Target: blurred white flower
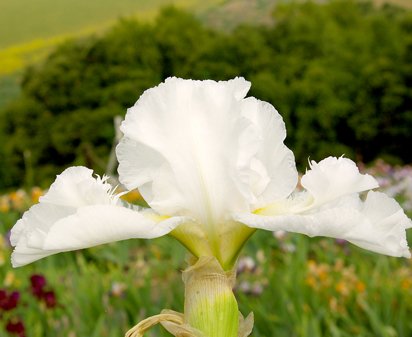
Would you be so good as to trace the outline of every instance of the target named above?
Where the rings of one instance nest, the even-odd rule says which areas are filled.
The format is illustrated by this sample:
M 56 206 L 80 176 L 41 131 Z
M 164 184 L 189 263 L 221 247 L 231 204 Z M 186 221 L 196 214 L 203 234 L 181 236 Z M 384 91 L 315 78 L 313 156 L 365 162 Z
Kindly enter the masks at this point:
M 238 274 L 246 272 L 253 272 L 253 271 L 256 267 L 256 263 L 253 258 L 249 256 L 245 256 L 240 258 L 237 265 L 237 272 Z
M 124 136 L 117 148 L 119 179 L 129 190 L 138 189 L 152 210 L 125 208 L 106 181 L 92 177 L 91 171 L 85 168 L 71 168 L 59 176 L 48 193 L 22 217 L 13 230 L 12 242 L 16 247 L 13 257 L 14 265 L 22 265 L 57 252 L 87 247 L 106 242 L 130 238 L 150 238 L 170 233 L 189 249 L 195 256 L 215 256 L 226 269 L 233 265 L 243 244 L 257 228 L 273 231 L 280 230 L 345 239 L 361 247 L 380 253 L 396 256 L 410 256 L 404 232 L 412 224 L 397 203 L 382 193 L 369 192 L 364 201 L 359 194 L 378 187 L 377 181 L 369 175 L 362 175 L 354 163 L 346 158 L 327 158 L 318 163 L 313 161 L 301 181 L 304 191 L 296 190 L 298 177 L 293 154 L 283 143 L 286 136 L 285 124 L 274 106 L 251 97 L 245 98 L 251 84 L 242 78 L 222 82 L 208 81 L 196 81 L 170 78 L 157 87 L 147 90 L 127 113 L 121 128 Z
M 287 232 L 283 230 L 278 230 L 273 232 L 273 235 L 276 239 L 281 240 L 285 239 L 287 235 Z

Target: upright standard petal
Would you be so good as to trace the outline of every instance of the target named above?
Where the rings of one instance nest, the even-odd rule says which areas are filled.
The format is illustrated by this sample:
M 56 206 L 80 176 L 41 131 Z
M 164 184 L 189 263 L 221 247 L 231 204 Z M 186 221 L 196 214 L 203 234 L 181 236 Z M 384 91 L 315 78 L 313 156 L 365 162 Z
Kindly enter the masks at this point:
M 155 88 L 147 90 L 127 113 L 122 129 L 124 137 L 117 148 L 120 180 L 128 189 L 138 188 L 151 207 L 162 214 L 189 215 L 202 224 L 219 224 L 226 220 L 231 212 L 253 209 L 269 198 L 284 197 L 290 194 L 296 182 L 297 173 L 294 164 L 293 154 L 284 146 L 285 130 L 283 122 L 276 110 L 268 104 L 244 97 L 249 89 L 250 83 L 241 78 L 225 82 L 184 80 L 171 77 Z M 280 170 L 278 176 L 272 171 Z
M 360 174 L 359 170 L 356 165 L 352 160 L 342 157 L 338 158 L 334 157 L 329 157 L 317 163 L 314 161 L 310 161 L 310 170 L 303 175 L 301 181 L 302 186 L 310 193 L 314 200 L 314 206 L 319 206 L 329 202 L 338 200 L 340 197 L 373 189 L 379 187 L 378 182 L 371 176 L 367 174 Z
M 125 138 L 118 146 L 117 153 L 120 165 L 119 169 L 120 181 L 130 189 L 138 187 L 143 196 L 152 208 L 163 214 L 181 214 L 190 215 L 204 223 L 212 223 L 222 219 L 225 209 L 243 209 L 248 207 L 247 202 L 240 192 L 235 180 L 237 158 L 239 151 L 237 144 L 240 134 L 246 131 L 248 125 L 243 123 L 239 115 L 240 106 L 243 98 L 251 84 L 240 78 L 227 82 L 195 81 L 170 78 L 155 88 L 147 90 L 133 107 L 129 109 L 122 127 Z
M 132 238 L 153 238 L 167 234 L 182 222 L 185 218 L 179 217 L 170 218 L 158 216 L 150 210 L 145 210 L 134 207 L 124 207 L 117 195 L 113 194 L 113 187 L 104 179 L 93 177 L 92 171 L 84 167 L 71 167 L 58 176 L 46 195 L 40 199 L 40 203 L 30 208 L 11 230 L 11 243 L 15 248 L 11 258 L 13 266 L 18 267 L 59 252 L 80 249 L 110 242 Z
M 252 122 L 261 139 L 258 150 L 247 167 L 251 173 L 246 175 L 250 180 L 248 187 L 255 194 L 256 200 L 252 208 L 257 208 L 276 200 L 280 200 L 286 198 L 292 193 L 296 186 L 298 178 L 293 152 L 284 145 L 284 141 L 286 137 L 286 129 L 284 121 L 278 112 L 271 104 L 250 97 L 246 99 L 242 108 L 242 115 Z
M 282 230 L 300 233 L 312 236 L 323 236 L 344 239 L 360 247 L 376 252 L 392 256 L 400 256 L 409 257 L 410 255 L 406 239 L 406 229 L 411 227 L 411 222 L 396 201 L 379 192 L 370 191 L 363 202 L 358 193 L 377 187 L 377 183 L 371 176 L 360 174 L 355 164 L 348 159 L 330 157 L 318 163 L 311 162 L 311 168 L 302 178 L 302 184 L 307 190 L 293 194 L 287 199 L 272 203 L 252 213 L 235 214 L 234 219 L 251 227 L 269 230 Z

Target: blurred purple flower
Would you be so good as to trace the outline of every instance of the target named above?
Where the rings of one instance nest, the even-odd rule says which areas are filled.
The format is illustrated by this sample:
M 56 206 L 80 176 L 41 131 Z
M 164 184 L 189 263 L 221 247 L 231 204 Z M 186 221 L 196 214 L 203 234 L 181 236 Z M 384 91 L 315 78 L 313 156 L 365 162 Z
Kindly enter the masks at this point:
M 44 300 L 47 307 L 48 308 L 54 308 L 57 304 L 56 296 L 54 291 L 51 290 L 49 291 L 44 292 L 43 296 L 43 300 Z
M 17 335 L 19 337 L 25 337 L 25 328 L 24 323 L 20 320 L 9 320 L 6 325 L 6 331 L 10 332 L 9 333 Z
M 30 277 L 31 285 L 31 291 L 34 296 L 39 300 L 44 302 L 45 303 L 47 308 L 54 308 L 57 304 L 56 296 L 54 291 L 49 289 L 45 289 L 47 282 L 46 278 L 42 275 L 38 274 L 34 274 Z
M 42 275 L 37 274 L 33 274 L 30 278 L 31 284 L 31 291 L 33 295 L 39 299 L 40 299 L 43 297 L 44 293 L 44 287 L 46 286 L 47 282 L 44 276 Z
M 6 311 L 12 310 L 13 309 L 17 307 L 20 296 L 20 292 L 14 291 L 9 294 L 8 294 L 6 290 L 1 289 L 0 292 L 0 308 Z
M 335 243 L 340 247 L 341 247 L 343 252 L 345 255 L 349 255 L 351 251 L 351 246 L 350 248 L 349 242 L 343 239 L 335 239 Z
M 237 268 L 237 273 L 240 274 L 246 272 L 253 272 L 256 268 L 256 263 L 253 258 L 249 256 L 246 256 L 241 258 L 240 257 Z
M 336 244 L 340 246 L 344 247 L 348 245 L 348 241 L 347 241 L 343 239 L 335 239 Z

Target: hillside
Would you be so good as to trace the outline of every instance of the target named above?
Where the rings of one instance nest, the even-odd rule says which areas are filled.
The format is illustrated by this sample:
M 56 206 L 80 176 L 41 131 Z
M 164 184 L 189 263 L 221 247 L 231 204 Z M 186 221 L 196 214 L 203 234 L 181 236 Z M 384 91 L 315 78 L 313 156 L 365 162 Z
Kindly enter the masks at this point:
M 19 82 L 21 70 L 26 66 L 41 61 L 57 45 L 68 38 L 85 36 L 103 32 L 121 17 L 135 17 L 141 20 L 152 20 L 160 8 L 169 5 L 173 5 L 197 13 L 207 12 L 213 7 L 217 7 L 225 1 L 221 0 L 204 1 L 198 0 L 93 0 L 84 1 L 80 0 L 61 1 L 57 2 L 50 0 L 22 0 L 18 1 L 0 1 L 0 62 L 0 108 L 19 94 Z
M 207 1 L 195 0 L 93 0 L 85 1 L 81 0 L 61 1 L 57 2 L 50 0 L 22 0 L 18 1 L 0 1 L 0 65 L 0 76 L 10 74 L 21 69 L 26 65 L 41 60 L 55 45 L 68 38 L 102 32 L 116 21 L 119 17 L 136 17 L 142 20 L 152 20 L 160 8 L 171 4 L 188 10 L 194 13 L 206 23 L 211 26 L 221 29 L 231 28 L 240 23 L 266 23 L 270 21 L 271 12 L 276 4 L 286 0 L 211 0 Z M 390 0 L 387 2 L 406 7 L 412 7 L 412 0 Z M 374 0 L 378 5 L 382 5 L 386 0 Z
M 0 1 L 0 66 L 0 108 L 19 93 L 18 84 L 21 70 L 26 66 L 41 61 L 57 45 L 68 38 L 84 36 L 103 32 L 121 17 L 135 17 L 141 20 L 152 20 L 160 8 L 169 5 L 173 5 L 187 10 L 195 14 L 208 25 L 220 29 L 230 29 L 240 23 L 263 24 L 270 22 L 271 13 L 276 3 L 288 1 L 289 0 L 211 0 L 207 1 L 197 0 L 103 0 L 69 0 L 56 2 L 51 0 L 21 0 L 17 1 Z M 394 4 L 412 8 L 412 0 L 388 0 Z M 379 5 L 383 4 L 385 0 L 373 0 Z
M 27 63 L 35 62 L 43 57 L 51 47 L 70 37 L 79 36 L 102 32 L 121 17 L 136 17 L 142 20 L 152 20 L 160 8 L 169 5 L 174 5 L 197 13 L 208 10 L 212 7 L 218 6 L 225 1 L 219 0 L 213 0 L 206 3 L 199 0 L 120 0 L 116 1 L 108 0 L 91 0 L 87 1 L 77 0 L 55 2 L 50 0 L 40 0 L 36 1 L 27 0 L 13 1 L 0 2 L 0 31 L 3 32 L 0 36 L 0 75 L 9 74 L 24 67 Z

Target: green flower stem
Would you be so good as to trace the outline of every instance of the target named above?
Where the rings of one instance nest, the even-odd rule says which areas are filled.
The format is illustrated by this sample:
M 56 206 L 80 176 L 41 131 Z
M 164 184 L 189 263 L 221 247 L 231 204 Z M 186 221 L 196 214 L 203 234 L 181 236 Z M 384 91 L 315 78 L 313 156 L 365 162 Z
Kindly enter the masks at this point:
M 183 272 L 183 280 L 185 284 L 185 298 L 184 319 L 185 323 L 202 332 L 205 337 L 238 337 L 239 323 L 239 314 L 237 302 L 232 290 L 235 277 L 234 271 L 225 272 L 215 257 L 201 257 L 196 263 Z
M 249 336 L 253 328 L 253 313 L 251 313 L 245 318 L 239 313 L 237 302 L 232 290 L 235 279 L 235 271 L 224 271 L 217 259 L 211 256 L 207 257 L 203 256 L 194 264 L 183 272 L 183 279 L 185 286 L 185 310 L 183 314 L 169 310 L 163 310 L 160 314 L 148 318 L 140 322 L 126 333 L 126 337 L 142 337 L 146 330 L 159 323 L 170 333 L 174 336 L 187 337 L 245 337 Z

